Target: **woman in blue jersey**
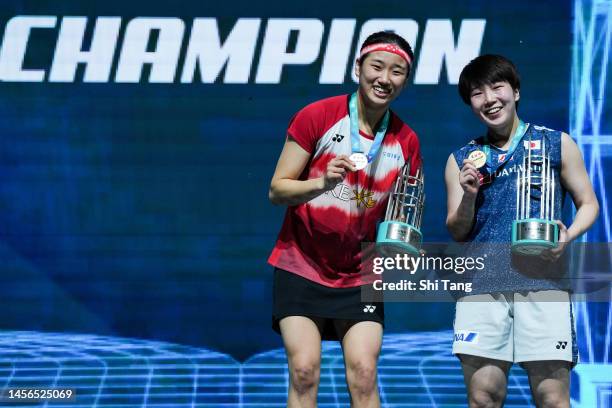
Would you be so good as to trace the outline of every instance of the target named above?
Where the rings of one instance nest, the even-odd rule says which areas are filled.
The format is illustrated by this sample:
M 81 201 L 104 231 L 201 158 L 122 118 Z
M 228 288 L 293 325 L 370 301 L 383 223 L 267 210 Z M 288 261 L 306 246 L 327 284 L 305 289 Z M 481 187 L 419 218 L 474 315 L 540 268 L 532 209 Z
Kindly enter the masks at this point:
M 577 357 L 568 281 L 550 273 L 567 245 L 587 230 L 596 219 L 599 207 L 580 152 L 574 141 L 565 133 L 523 122 L 517 115 L 517 107 L 520 97 L 520 79 L 514 64 L 506 58 L 496 55 L 483 55 L 470 62 L 460 74 L 459 92 L 463 100 L 487 129 L 485 136 L 473 140 L 449 156 L 445 172 L 447 195 L 447 226 L 455 241 L 479 243 L 510 242 L 512 238 L 512 222 L 516 213 L 517 178 L 523 158 L 531 151 L 540 150 L 545 146 L 554 180 L 553 213 L 560 215 L 564 193 L 569 192 L 577 211 L 574 220 L 568 228 L 559 220 L 559 246 L 542 252 L 541 256 L 548 264 L 539 275 L 524 274 L 508 245 L 498 245 L 485 270 L 473 276 L 472 294 L 458 299 L 454 326 L 455 336 L 453 351 L 461 360 L 470 407 L 500 407 L 506 396 L 508 370 L 513 363 L 519 363 L 527 370 L 534 399 L 538 407 L 569 407 L 569 373 Z

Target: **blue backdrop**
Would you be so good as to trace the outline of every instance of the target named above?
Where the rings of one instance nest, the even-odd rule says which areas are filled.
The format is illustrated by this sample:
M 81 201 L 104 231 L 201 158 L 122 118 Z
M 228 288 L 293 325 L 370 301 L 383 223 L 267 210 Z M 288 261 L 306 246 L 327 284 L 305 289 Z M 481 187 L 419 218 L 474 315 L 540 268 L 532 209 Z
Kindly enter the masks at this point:
M 365 1 L 253 2 L 160 2 L 108 0 L 104 2 L 6 0 L 0 12 L 0 26 L 5 27 L 0 62 L 0 235 L 0 295 L 5 313 L 0 314 L 1 329 L 85 333 L 166 341 L 217 350 L 240 360 L 282 344 L 271 328 L 271 268 L 265 263 L 282 222 L 284 208 L 272 206 L 267 199 L 268 187 L 292 114 L 314 100 L 355 90 L 350 65 L 362 31 L 388 27 L 410 35 L 417 59 L 407 88 L 392 107 L 420 136 L 427 177 L 424 234 L 428 242 L 450 241 L 445 229 L 444 165 L 450 152 L 481 132 L 481 126 L 456 94 L 457 73 L 476 54 L 501 53 L 516 62 L 522 77 L 520 116 L 527 121 L 582 135 L 587 164 L 598 159 L 600 178 L 609 170 L 611 107 L 603 102 L 612 88 L 605 80 L 611 30 L 594 30 L 604 39 L 587 44 L 588 23 L 609 21 L 611 2 L 529 1 L 506 3 L 485 1 L 385 2 L 383 7 Z M 387 310 L 387 333 L 445 330 L 451 327 L 454 304 L 390 304 Z M 606 206 L 601 205 L 606 215 L 594 230 L 591 240 L 610 241 Z M 609 347 L 609 329 L 602 325 L 599 347 Z M 589 52 L 602 65 L 584 66 L 584 52 Z M 604 205 L 607 180 L 602 178 L 596 187 Z M 600 89 L 604 92 L 582 98 L 580 88 Z M 607 304 L 598 316 L 608 318 Z M 593 151 L 594 138 L 604 141 Z

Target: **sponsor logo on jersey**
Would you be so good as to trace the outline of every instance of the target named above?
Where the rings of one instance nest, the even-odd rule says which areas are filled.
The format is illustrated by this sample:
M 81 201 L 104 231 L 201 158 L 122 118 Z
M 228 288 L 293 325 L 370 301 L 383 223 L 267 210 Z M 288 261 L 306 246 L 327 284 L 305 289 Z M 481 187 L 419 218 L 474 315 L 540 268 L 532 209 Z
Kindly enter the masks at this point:
M 387 152 L 383 152 L 382 155 L 385 158 L 399 160 L 401 159 L 401 155 L 396 153 Z
M 454 333 L 454 341 L 457 342 L 464 342 L 468 343 L 477 344 L 478 342 L 479 334 L 478 332 L 464 331 L 458 331 Z
M 566 341 L 558 341 L 556 347 L 556 349 L 561 349 L 565 350 L 567 346 L 568 342 Z
M 357 206 L 358 208 L 363 204 L 364 207 L 369 209 L 374 207 L 377 201 L 372 198 L 374 192 L 363 189 L 360 192 L 358 188 L 352 191 L 355 195 L 351 200 L 357 201 Z
M 324 193 L 342 201 L 348 201 L 352 200 L 351 195 L 351 188 L 348 184 L 340 183 L 336 185 L 334 189 L 326 192 Z
M 461 69 L 480 53 L 486 24 L 486 19 L 466 18 L 458 22 L 455 18 L 409 19 L 371 19 L 360 23 L 357 19 L 339 18 L 324 21 L 316 18 L 280 18 L 238 17 L 230 28 L 221 30 L 217 17 L 198 17 L 187 19 L 169 16 L 128 18 L 117 16 L 100 16 L 16 15 L 8 18 L 4 27 L 0 57 L 0 80 L 5 82 L 104 83 L 173 83 L 280 84 L 284 72 L 298 66 L 314 66 L 316 74 L 310 79 L 313 83 L 330 84 L 358 83 L 353 70 L 359 46 L 369 34 L 383 30 L 395 31 L 414 45 L 419 43 L 412 82 L 423 85 L 457 84 Z M 26 55 L 34 53 L 51 56 L 42 62 L 28 63 Z M 54 49 L 41 49 L 50 43 Z

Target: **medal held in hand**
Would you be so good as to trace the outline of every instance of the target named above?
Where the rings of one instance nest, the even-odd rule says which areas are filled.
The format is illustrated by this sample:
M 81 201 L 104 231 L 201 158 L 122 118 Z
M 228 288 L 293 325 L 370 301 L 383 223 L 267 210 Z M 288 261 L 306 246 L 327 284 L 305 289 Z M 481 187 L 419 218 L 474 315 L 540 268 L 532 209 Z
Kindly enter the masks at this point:
M 550 154 L 546 150 L 544 138 L 541 142 L 540 154 L 536 154 L 533 150 L 534 143 L 529 140 L 527 153 L 523 159 L 522 168 L 517 172 L 516 197 L 516 216 L 512 226 L 512 251 L 518 253 L 526 255 L 538 255 L 544 250 L 557 247 L 559 236 L 559 227 L 556 223 L 555 204 L 555 174 L 551 166 Z
M 422 221 L 425 195 L 424 190 L 424 177 L 422 165 L 418 168 L 414 176 L 410 174 L 410 163 L 408 162 L 401 169 L 390 195 L 384 220 L 378 227 L 376 245 L 377 250 L 385 255 L 393 255 L 397 253 L 404 253 L 418 257 L 422 242 L 422 234 L 420 230 Z
M 359 131 L 358 108 L 358 96 L 356 92 L 350 96 L 349 103 L 350 131 L 351 139 L 351 154 L 349 158 L 354 164 L 356 171 L 364 170 L 375 158 L 381 146 L 387 130 L 390 120 L 390 113 L 388 109 L 381 119 L 381 123 L 369 151 L 366 155 L 363 150 L 360 142 Z
M 480 150 L 474 150 L 469 154 L 467 159 L 476 167 L 478 174 L 478 180 L 480 185 L 490 182 L 491 178 L 488 172 L 487 161 L 487 155 L 484 151 Z
M 353 153 L 349 156 L 349 160 L 353 162 L 357 171 L 364 169 L 368 164 L 368 159 L 366 155 L 362 153 L 358 152 L 354 153 Z
M 477 169 L 479 169 L 483 167 L 486 163 L 487 159 L 486 153 L 480 150 L 473 150 L 468 156 L 468 160 L 470 160 Z

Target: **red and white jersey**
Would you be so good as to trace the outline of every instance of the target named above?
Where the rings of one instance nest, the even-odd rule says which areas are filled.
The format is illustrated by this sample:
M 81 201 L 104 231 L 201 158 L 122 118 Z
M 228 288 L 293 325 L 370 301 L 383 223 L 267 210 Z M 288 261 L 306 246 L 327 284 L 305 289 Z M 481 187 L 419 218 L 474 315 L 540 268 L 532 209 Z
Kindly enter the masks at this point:
M 272 265 L 329 287 L 355 287 L 371 282 L 373 278 L 359 273 L 361 258 L 362 243 L 375 241 L 377 224 L 384 216 L 390 191 L 403 165 L 409 160 L 414 173 L 421 162 L 419 143 L 416 133 L 392 113 L 387 131 L 376 157 L 365 169 L 348 173 L 346 178 L 333 189 L 305 203 L 288 207 L 282 228 L 277 241 L 268 261 Z M 311 154 L 311 160 L 299 179 L 305 180 L 323 176 L 329 161 L 339 155 L 351 155 L 350 121 L 348 106 L 350 94 L 320 100 L 307 106 L 297 113 L 291 121 L 287 133 L 304 149 Z M 374 138 L 361 132 L 360 141 L 365 153 L 369 151 Z

